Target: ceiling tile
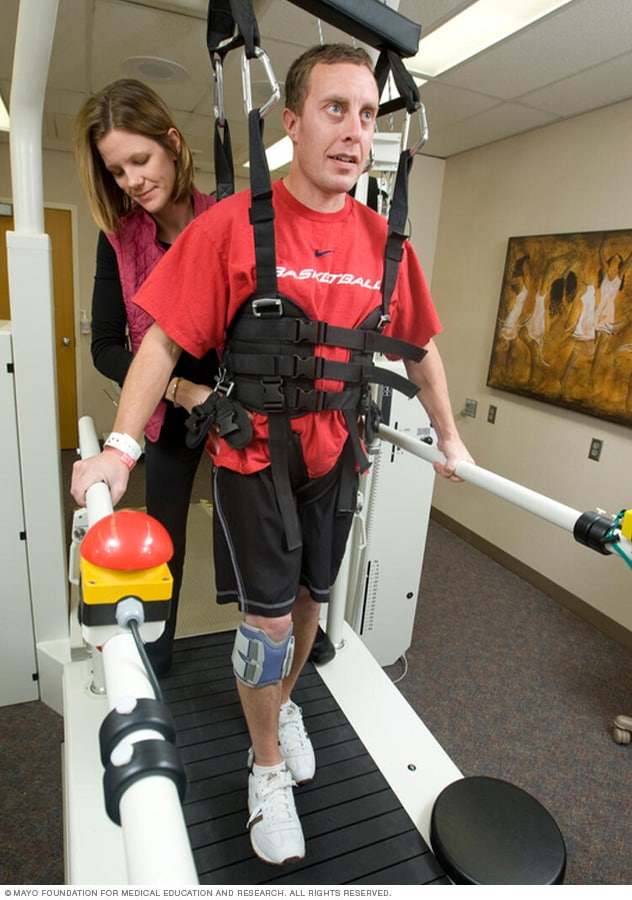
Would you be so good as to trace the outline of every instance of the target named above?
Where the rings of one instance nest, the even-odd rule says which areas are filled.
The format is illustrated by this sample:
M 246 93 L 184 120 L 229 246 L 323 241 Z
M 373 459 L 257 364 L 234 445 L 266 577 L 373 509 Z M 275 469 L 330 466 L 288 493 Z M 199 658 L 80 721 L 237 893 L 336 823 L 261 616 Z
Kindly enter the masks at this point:
M 526 131 L 549 124 L 558 118 L 545 112 L 510 103 L 501 103 L 494 107 L 470 118 L 431 133 L 424 152 L 430 155 L 444 156 L 448 152 L 452 153 L 455 146 L 460 146 L 460 152 L 484 145 Z
M 498 105 L 498 99 L 433 81 L 423 85 L 420 91 L 420 97 L 425 106 L 429 128 L 433 130 L 437 130 L 470 117 Z
M 629 98 L 632 81 L 632 53 L 627 53 L 619 57 L 543 88 L 526 94 L 519 98 L 522 103 L 566 117 L 576 115 Z
M 629 0 L 576 0 L 554 14 L 543 19 L 519 33 L 440 77 L 444 83 L 507 99 L 512 99 L 632 50 L 632 30 Z
M 205 41 L 205 22 L 199 19 L 114 0 L 96 0 L 92 28 L 92 58 L 91 89 L 96 90 L 116 79 L 129 75 L 122 66 L 127 57 L 150 56 L 171 59 L 189 72 L 190 78 L 185 82 L 176 84 L 154 80 L 150 82 L 169 105 L 178 103 L 181 108 L 192 109 L 211 76 L 211 68 Z

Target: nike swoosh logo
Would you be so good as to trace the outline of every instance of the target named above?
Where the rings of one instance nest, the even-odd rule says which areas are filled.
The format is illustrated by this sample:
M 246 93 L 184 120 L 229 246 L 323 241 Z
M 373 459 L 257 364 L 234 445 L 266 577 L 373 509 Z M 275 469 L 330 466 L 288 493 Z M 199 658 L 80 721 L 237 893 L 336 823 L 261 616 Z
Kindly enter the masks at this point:
M 315 250 L 315 256 L 317 257 L 321 257 L 328 254 L 333 253 L 334 251 L 330 249 L 326 250 Z

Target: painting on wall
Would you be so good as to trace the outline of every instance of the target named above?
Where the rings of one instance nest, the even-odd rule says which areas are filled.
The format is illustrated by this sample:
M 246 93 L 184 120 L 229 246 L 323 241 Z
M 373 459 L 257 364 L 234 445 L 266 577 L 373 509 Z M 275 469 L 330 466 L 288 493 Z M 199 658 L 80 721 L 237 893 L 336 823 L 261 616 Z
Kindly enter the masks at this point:
M 632 426 L 632 230 L 515 237 L 509 239 L 487 384 L 491 387 L 529 397 L 622 424 Z

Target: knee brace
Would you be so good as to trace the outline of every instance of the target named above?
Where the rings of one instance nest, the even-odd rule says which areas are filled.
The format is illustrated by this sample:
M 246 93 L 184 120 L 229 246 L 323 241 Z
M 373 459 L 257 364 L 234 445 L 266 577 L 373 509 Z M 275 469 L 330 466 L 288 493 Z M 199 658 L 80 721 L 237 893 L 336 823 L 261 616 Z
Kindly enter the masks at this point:
M 237 630 L 231 659 L 236 677 L 243 683 L 251 687 L 262 687 L 279 682 L 289 673 L 294 655 L 294 639 L 291 627 L 285 638 L 278 642 L 273 640 L 261 629 L 242 623 Z

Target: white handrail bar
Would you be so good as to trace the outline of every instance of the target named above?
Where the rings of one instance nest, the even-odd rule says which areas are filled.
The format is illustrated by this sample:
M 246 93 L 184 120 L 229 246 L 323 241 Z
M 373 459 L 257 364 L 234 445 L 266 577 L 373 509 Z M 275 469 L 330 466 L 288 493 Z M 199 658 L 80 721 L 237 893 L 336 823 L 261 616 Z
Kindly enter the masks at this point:
M 627 530 L 620 527 L 624 510 L 610 518 L 595 511 L 593 520 L 591 513 L 577 510 L 474 464 L 463 461 L 456 466 L 455 473 L 461 478 L 572 533 L 580 543 L 605 553 L 613 552 L 620 556 L 632 569 L 632 541 L 627 535 Z M 402 432 L 394 430 L 380 423 L 378 427 L 378 436 L 431 463 L 445 461 L 444 456 L 435 448 Z M 596 534 L 591 534 L 591 525 L 597 521 Z
M 176 785 L 170 778 L 160 775 L 146 775 L 130 784 L 121 797 L 119 808 L 129 879 L 131 884 L 181 885 L 198 884 L 198 877 Z M 134 706 L 136 700 L 143 698 L 155 699 L 154 691 L 142 663 L 131 632 L 127 630 L 112 634 L 110 627 L 101 646 L 108 708 L 122 711 Z M 108 485 L 99 482 L 88 490 L 86 498 L 90 526 L 113 511 Z M 92 419 L 86 416 L 79 419 L 79 440 L 82 459 L 100 454 L 100 447 Z M 133 743 L 148 739 L 165 740 L 159 732 L 140 728 L 119 742 L 111 756 L 123 762 L 130 757 Z M 91 634 L 98 633 L 98 627 L 90 630 Z
M 93 525 L 102 518 L 112 513 L 113 509 L 110 493 L 107 484 L 100 482 L 91 486 L 86 493 L 86 504 L 89 526 Z M 78 420 L 79 438 L 79 446 L 81 458 L 84 459 L 98 455 L 101 451 L 93 421 L 89 416 L 83 416 Z
M 463 461 L 456 466 L 455 474 L 465 481 L 476 485 L 572 533 L 577 521 L 581 516 L 581 512 L 474 464 Z M 409 435 L 381 424 L 378 428 L 378 436 L 431 463 L 445 461 L 445 457 L 434 447 Z

